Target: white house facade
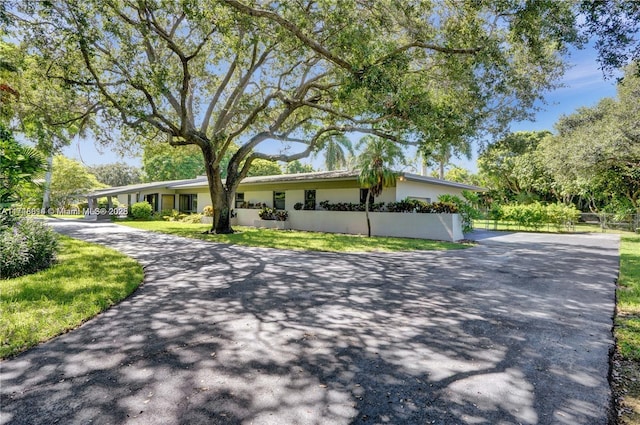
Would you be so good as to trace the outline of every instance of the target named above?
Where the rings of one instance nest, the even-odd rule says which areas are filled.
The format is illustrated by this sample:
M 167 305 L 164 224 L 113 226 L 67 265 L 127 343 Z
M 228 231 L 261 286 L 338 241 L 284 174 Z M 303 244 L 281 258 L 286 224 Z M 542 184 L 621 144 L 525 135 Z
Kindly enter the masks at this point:
M 366 234 L 367 230 L 363 212 L 353 211 L 326 211 L 320 206 L 320 202 L 361 204 L 365 202 L 367 191 L 359 184 L 357 171 L 331 171 L 252 177 L 245 178 L 240 184 L 236 192 L 233 225 L 259 226 L 258 209 L 263 206 L 290 212 L 286 228 L 302 230 L 357 234 Z M 175 210 L 184 213 L 201 213 L 205 206 L 212 205 L 205 176 L 196 179 L 149 183 L 104 189 L 88 195 L 89 207 L 94 205 L 97 198 L 107 197 L 111 204 L 116 197 L 120 205 L 131 205 L 136 202 L 147 201 L 152 205 L 154 211 Z M 399 236 L 446 240 L 463 239 L 458 214 L 405 214 L 377 212 L 371 213 L 372 234 L 383 236 Z M 463 191 L 483 191 L 479 187 L 408 173 L 398 173 L 395 185 L 386 188 L 372 201 L 386 203 L 414 199 L 430 203 L 437 201 L 439 196 L 446 194 L 461 196 Z M 436 227 L 446 228 L 435 232 Z

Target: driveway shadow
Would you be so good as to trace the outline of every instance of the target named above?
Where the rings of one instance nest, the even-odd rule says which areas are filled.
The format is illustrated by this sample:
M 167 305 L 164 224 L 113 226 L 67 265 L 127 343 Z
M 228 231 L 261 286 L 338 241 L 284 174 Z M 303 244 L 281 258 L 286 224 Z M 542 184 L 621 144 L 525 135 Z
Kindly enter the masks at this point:
M 618 256 L 616 235 L 544 237 L 511 234 L 463 251 L 355 254 L 299 252 L 224 245 L 149 233 L 107 224 L 61 223 L 55 228 L 72 236 L 105 244 L 134 256 L 145 265 L 145 284 L 130 298 L 76 330 L 1 364 L 2 424 L 74 423 L 117 424 L 559 424 L 607 424 L 610 393 L 607 378 Z

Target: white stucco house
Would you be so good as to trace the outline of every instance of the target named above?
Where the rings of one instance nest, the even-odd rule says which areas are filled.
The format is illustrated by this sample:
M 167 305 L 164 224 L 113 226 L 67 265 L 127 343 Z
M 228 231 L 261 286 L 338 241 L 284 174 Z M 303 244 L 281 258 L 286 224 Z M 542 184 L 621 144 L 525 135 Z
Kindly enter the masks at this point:
M 236 191 L 234 225 L 259 225 L 258 209 L 261 205 L 289 211 L 287 228 L 303 230 L 358 234 L 366 234 L 366 223 L 363 212 L 326 211 L 320 207 L 320 202 L 325 201 L 332 203 L 364 203 L 367 192 L 358 182 L 358 171 L 334 171 L 252 177 L 245 178 Z M 205 175 L 194 179 L 148 183 L 103 189 L 88 195 L 89 206 L 95 205 L 96 198 L 106 197 L 110 200 L 117 198 L 119 205 L 130 205 L 136 202 L 148 201 L 155 211 L 174 209 L 184 213 L 202 212 L 204 207 L 212 204 Z M 379 212 L 371 214 L 373 234 L 383 236 L 398 236 L 448 240 L 463 239 L 458 214 L 404 214 Z M 440 195 L 447 194 L 461 196 L 463 190 L 483 192 L 484 188 L 403 172 L 397 174 L 395 185 L 384 189 L 382 193 L 374 202 L 397 202 L 408 198 L 435 203 Z M 297 210 L 293 207 L 298 203 L 305 205 L 304 210 Z

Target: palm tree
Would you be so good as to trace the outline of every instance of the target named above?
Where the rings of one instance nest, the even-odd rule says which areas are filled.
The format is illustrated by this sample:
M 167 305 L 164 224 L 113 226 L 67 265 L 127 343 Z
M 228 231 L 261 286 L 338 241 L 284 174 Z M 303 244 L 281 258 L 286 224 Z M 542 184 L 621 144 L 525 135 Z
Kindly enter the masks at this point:
M 354 153 L 353 147 L 351 141 L 343 134 L 333 134 L 325 139 L 323 146 L 323 149 L 325 153 L 325 166 L 328 171 L 331 171 L 339 169 L 343 169 L 347 167 L 347 154 L 353 155 Z
M 359 181 L 362 186 L 368 189 L 365 204 L 365 208 L 368 231 L 368 236 L 371 237 L 371 227 L 369 215 L 369 204 L 371 196 L 379 196 L 382 192 L 383 188 L 391 186 L 395 183 L 396 177 L 396 173 L 390 168 L 403 159 L 403 153 L 399 146 L 388 140 L 369 136 L 365 136 L 359 141 L 358 148 L 364 146 L 362 151 L 358 158 L 358 166 L 360 169 Z

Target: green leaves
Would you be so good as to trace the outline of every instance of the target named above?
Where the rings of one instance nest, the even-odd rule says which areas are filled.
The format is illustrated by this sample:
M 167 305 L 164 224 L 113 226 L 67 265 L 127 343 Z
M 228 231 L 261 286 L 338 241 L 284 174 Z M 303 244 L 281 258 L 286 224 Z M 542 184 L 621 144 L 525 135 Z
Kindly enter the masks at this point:
M 360 170 L 359 180 L 362 186 L 369 189 L 370 193 L 374 196 L 379 196 L 384 187 L 388 187 L 395 184 L 396 174 L 392 168 L 403 160 L 403 154 L 398 145 L 388 140 L 369 136 L 365 136 L 360 141 L 358 145 L 362 150 L 357 160 L 357 166 Z
M 34 149 L 22 145 L 17 142 L 9 131 L 0 123 L 0 208 L 4 208 L 17 201 L 19 197 L 19 192 L 24 185 L 32 185 L 34 179 L 43 173 L 46 167 L 46 162 L 40 153 Z

